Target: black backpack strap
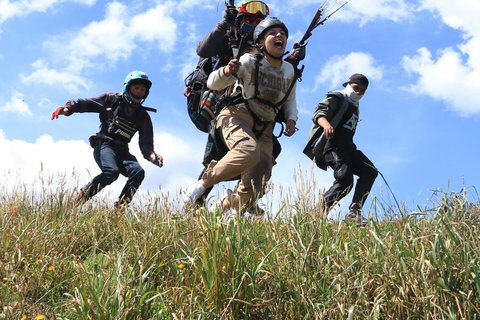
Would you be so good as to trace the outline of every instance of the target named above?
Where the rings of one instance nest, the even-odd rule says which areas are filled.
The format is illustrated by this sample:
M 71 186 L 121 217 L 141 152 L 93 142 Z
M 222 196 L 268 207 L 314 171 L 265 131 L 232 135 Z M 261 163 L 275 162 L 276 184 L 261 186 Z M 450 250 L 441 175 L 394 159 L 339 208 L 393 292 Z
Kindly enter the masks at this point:
M 142 106 L 142 110 L 143 109 L 147 111 L 155 112 L 156 114 L 157 110 L 157 109 L 149 107 Z
M 341 102 L 341 107 L 336 112 L 330 123 L 335 129 L 348 108 L 348 100 L 345 96 L 341 91 L 331 91 L 326 94 L 330 97 L 335 96 L 339 98 Z
M 122 100 L 122 97 L 117 95 L 117 100 L 109 107 L 111 108 L 107 108 L 108 116 L 108 122 L 110 122 L 112 118 L 118 114 L 121 108 L 120 108 Z

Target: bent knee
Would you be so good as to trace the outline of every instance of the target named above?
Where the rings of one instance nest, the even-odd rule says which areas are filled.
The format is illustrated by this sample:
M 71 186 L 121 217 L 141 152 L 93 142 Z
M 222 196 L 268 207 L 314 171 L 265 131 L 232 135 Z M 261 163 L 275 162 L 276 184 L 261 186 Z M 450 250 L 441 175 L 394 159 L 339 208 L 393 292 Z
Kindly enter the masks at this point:
M 370 167 L 368 171 L 367 173 L 366 171 L 365 177 L 370 180 L 373 181 L 377 178 L 378 174 L 378 173 L 377 169 L 376 169 L 372 167 Z
M 112 170 L 108 169 L 103 171 L 103 174 L 107 184 L 108 184 L 112 183 L 118 179 L 120 172 L 117 170 Z
M 256 165 L 260 162 L 261 158 L 260 156 L 261 154 L 259 149 L 256 149 L 252 151 L 247 151 L 244 158 L 245 164 L 251 167 L 255 166 Z
M 261 157 L 261 150 L 259 144 L 254 141 L 250 139 L 243 141 L 236 146 L 236 149 L 242 154 L 243 160 L 246 165 L 253 166 L 257 164 L 260 161 Z
M 136 177 L 139 181 L 143 181 L 145 177 L 145 172 L 143 168 L 139 168 L 141 169 L 137 171 L 135 177 L 136 175 Z

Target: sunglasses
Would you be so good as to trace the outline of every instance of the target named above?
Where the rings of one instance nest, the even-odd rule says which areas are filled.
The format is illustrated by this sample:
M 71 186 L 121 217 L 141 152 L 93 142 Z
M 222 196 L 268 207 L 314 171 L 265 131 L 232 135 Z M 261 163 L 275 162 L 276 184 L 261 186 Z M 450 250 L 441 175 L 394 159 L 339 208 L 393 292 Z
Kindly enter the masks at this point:
M 252 1 L 247 3 L 246 3 L 241 6 L 238 11 L 238 13 L 251 14 L 255 15 L 256 14 L 260 14 L 266 17 L 269 13 L 269 9 L 267 5 L 264 2 L 260 1 Z

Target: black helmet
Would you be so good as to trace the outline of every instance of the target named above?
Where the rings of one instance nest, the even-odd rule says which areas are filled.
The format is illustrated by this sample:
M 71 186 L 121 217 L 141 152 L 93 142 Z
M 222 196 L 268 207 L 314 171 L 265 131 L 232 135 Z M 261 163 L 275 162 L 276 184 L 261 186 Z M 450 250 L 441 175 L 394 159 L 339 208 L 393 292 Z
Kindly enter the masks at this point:
M 285 32 L 287 39 L 288 37 L 288 30 L 286 26 L 282 21 L 275 17 L 271 17 L 263 20 L 256 26 L 254 30 L 253 37 L 254 43 L 258 43 L 260 38 L 263 36 L 266 31 L 267 30 L 271 28 L 276 27 L 282 28 Z

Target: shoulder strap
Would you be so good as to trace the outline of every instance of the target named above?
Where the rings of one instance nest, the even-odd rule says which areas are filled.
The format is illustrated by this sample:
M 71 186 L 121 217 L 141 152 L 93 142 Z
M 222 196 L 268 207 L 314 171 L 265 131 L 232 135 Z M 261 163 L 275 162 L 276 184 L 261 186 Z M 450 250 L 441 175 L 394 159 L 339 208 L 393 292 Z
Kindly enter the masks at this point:
M 297 80 L 299 79 L 297 71 L 295 69 L 293 80 L 282 100 L 275 104 L 270 101 L 266 100 L 263 99 L 258 97 L 259 93 L 258 86 L 259 86 L 258 82 L 259 74 L 260 61 L 263 57 L 263 55 L 259 53 L 258 53 L 254 56 L 256 57 L 255 66 L 255 95 L 247 100 L 254 99 L 255 99 L 264 104 L 268 105 L 273 108 L 276 114 L 279 112 L 281 106 L 285 103 L 294 87 Z
M 254 98 L 258 98 L 259 92 L 259 88 L 258 90 L 259 84 L 258 80 L 259 76 L 259 69 L 261 65 L 260 61 L 262 60 L 264 56 L 260 53 L 256 53 L 258 54 L 255 54 L 255 84 L 254 82 L 255 90 L 253 99 Z
M 113 116 L 115 116 L 119 114 L 121 108 L 120 108 L 122 100 L 122 99 L 119 95 L 117 99 L 110 108 L 110 110 L 113 110 Z M 143 109 L 147 111 L 155 112 L 156 114 L 157 110 L 157 109 L 149 107 L 141 106 L 139 106 Z
M 113 103 L 109 109 L 109 111 L 107 108 L 107 110 L 111 116 L 111 117 L 116 116 L 119 112 L 121 104 L 122 99 L 121 97 L 117 95 L 117 100 Z
M 330 122 L 333 127 L 336 128 L 341 119 L 348 108 L 348 100 L 345 96 L 342 91 L 332 91 L 327 93 L 327 96 L 335 96 L 339 98 L 342 104 L 340 108 L 341 109 L 338 109 L 333 118 Z
M 149 107 L 141 106 L 141 108 L 147 111 L 155 112 L 156 114 L 157 110 L 157 109 Z

